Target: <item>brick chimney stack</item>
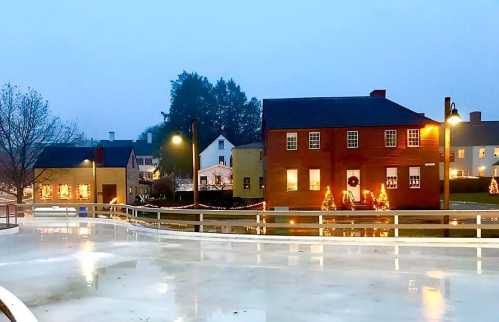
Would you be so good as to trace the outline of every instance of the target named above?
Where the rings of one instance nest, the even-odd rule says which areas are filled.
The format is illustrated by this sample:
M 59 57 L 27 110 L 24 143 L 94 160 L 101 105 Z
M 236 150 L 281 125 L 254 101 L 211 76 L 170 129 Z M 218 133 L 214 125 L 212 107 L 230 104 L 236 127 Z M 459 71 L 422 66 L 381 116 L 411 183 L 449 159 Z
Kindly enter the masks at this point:
M 469 116 L 471 124 L 472 123 L 480 123 L 482 121 L 481 116 L 481 112 L 479 111 L 472 111 L 474 112 L 470 112 Z
M 385 98 L 386 96 L 386 89 L 376 89 L 372 91 L 371 90 L 370 95 L 372 97 L 381 97 Z

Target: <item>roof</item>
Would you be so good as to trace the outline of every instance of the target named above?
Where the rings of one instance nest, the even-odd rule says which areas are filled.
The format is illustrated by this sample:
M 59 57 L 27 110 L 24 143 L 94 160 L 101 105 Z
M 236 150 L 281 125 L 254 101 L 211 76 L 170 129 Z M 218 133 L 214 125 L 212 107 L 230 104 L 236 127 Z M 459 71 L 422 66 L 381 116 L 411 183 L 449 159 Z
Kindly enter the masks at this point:
M 95 160 L 95 148 L 91 147 L 48 146 L 42 151 L 35 164 L 34 168 L 64 168 L 87 167 L 91 166 L 91 162 L 84 163 L 85 160 Z M 104 157 L 103 164 L 98 167 L 126 167 L 131 153 L 133 149 L 130 147 L 104 147 Z
M 252 142 L 254 143 L 244 144 L 246 145 L 240 145 L 233 148 L 235 149 L 263 149 L 263 143 L 261 142 Z
M 478 122 L 462 122 L 451 129 L 451 144 L 454 146 L 476 146 L 499 145 L 499 121 L 482 121 Z
M 106 147 L 132 147 L 134 150 L 137 156 L 146 156 L 154 155 L 154 150 L 153 145 L 145 140 L 139 140 L 135 141 L 131 140 L 112 140 L 114 141 L 106 140 L 101 140 L 99 145 Z
M 301 98 L 269 99 L 263 99 L 263 120 L 265 128 L 272 129 L 315 128 L 332 128 L 376 126 L 411 125 L 423 125 L 435 121 L 398 104 L 384 97 L 374 96 L 357 96 L 355 97 L 323 97 Z
M 226 138 L 223 134 L 220 134 L 199 153 L 202 154 L 203 154 L 207 152 L 210 146 L 216 144 L 216 143 L 219 139 L 223 139 L 229 143 L 227 144 L 231 144 L 230 145 L 234 146 L 231 141 Z

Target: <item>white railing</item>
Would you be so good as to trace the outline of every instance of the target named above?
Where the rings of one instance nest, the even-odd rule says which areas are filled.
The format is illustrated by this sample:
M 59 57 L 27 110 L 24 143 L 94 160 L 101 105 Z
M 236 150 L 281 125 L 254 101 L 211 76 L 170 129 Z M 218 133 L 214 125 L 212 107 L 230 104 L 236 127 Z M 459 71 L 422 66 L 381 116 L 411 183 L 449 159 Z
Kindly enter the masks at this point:
M 119 204 L 47 204 L 16 205 L 16 213 L 40 215 L 37 211 L 38 208 L 57 207 L 64 209 L 76 208 L 76 215 L 85 214 L 90 217 L 121 218 L 132 222 L 159 229 L 179 229 L 203 232 L 215 231 L 225 233 L 232 233 L 235 228 L 241 232 L 259 235 L 265 234 L 286 235 L 304 234 L 319 236 L 331 236 L 340 231 L 346 236 L 358 234 L 365 236 L 389 236 L 394 237 L 430 235 L 435 236 L 449 236 L 454 231 L 465 231 L 463 237 L 483 238 L 483 231 L 492 232 L 499 229 L 499 210 L 421 210 L 413 211 L 409 210 L 375 211 L 281 211 L 235 210 L 181 209 L 159 208 L 152 208 Z M 57 215 L 70 216 L 75 213 L 68 211 L 57 211 Z

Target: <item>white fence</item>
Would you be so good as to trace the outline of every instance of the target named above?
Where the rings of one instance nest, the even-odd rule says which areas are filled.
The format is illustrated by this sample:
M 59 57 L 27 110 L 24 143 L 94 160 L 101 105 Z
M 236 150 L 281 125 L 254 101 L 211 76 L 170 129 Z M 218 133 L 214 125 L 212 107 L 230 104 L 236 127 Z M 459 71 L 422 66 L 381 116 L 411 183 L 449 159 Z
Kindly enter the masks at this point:
M 411 211 L 407 210 L 397 211 L 279 211 L 233 210 L 179 209 L 138 207 L 126 205 L 94 204 L 47 204 L 15 205 L 17 215 L 52 216 L 79 216 L 117 218 L 159 229 L 175 229 L 205 232 L 218 232 L 227 233 L 240 232 L 252 234 L 294 235 L 299 234 L 322 236 L 341 236 L 353 236 L 351 235 L 379 237 L 422 236 L 441 237 L 460 234 L 464 237 L 495 237 L 495 231 L 499 229 L 499 210 L 426 210 Z M 483 231 L 487 231 L 487 236 L 483 236 Z

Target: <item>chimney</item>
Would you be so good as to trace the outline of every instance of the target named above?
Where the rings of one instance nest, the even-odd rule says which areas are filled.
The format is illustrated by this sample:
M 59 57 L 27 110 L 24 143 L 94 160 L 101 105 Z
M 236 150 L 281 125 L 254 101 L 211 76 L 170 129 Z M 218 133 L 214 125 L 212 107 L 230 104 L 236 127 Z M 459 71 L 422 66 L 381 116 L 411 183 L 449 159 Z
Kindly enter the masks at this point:
M 370 95 L 372 97 L 381 97 L 385 98 L 386 96 L 386 89 L 376 89 L 372 91 L 371 90 Z
M 480 123 L 482 121 L 481 118 L 481 112 L 479 111 L 472 111 L 474 112 L 470 112 L 469 116 L 471 124 L 472 123 Z
M 109 134 L 109 141 L 114 141 L 115 139 L 115 133 L 114 131 L 110 131 Z
M 153 133 L 149 132 L 147 134 L 147 142 L 148 144 L 152 144 L 152 134 Z
M 95 163 L 98 165 L 103 165 L 104 163 L 104 148 L 101 146 L 97 146 L 95 150 Z

